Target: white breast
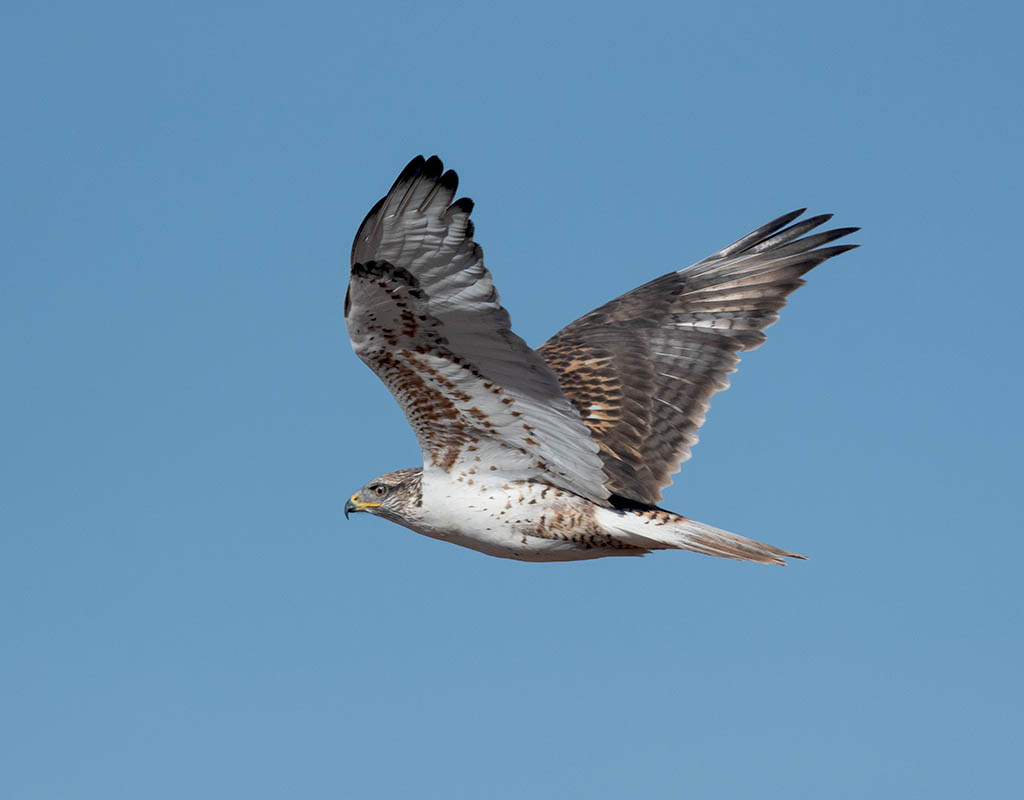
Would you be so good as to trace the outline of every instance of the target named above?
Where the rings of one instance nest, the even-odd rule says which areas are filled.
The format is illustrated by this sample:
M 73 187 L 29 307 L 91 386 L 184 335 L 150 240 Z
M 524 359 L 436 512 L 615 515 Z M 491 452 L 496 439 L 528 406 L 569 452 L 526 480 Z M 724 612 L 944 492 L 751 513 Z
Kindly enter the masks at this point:
M 587 500 L 543 484 L 523 481 L 505 482 L 494 476 L 477 473 L 466 473 L 453 476 L 439 470 L 424 470 L 422 491 L 423 505 L 417 509 L 417 518 L 402 524 L 421 534 L 499 557 L 530 561 L 561 561 L 587 559 L 610 555 L 630 555 L 630 552 L 583 546 L 577 542 L 534 535 L 556 511 L 556 504 L 562 508 L 573 503 L 590 505 Z

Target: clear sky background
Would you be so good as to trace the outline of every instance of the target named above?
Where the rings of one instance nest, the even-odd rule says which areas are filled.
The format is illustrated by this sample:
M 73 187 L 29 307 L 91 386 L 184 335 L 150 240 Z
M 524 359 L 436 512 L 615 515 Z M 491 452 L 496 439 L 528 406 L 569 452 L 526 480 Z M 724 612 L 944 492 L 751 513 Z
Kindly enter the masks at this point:
M 0 795 L 10 798 L 908 798 L 1019 797 L 1022 720 L 1021 332 L 1021 13 L 1019 3 L 253 3 L 98 3 L 9 6 L 0 36 L 3 96 L 0 268 Z M 344 498 L 374 475 L 419 462 L 414 436 L 382 385 L 351 353 L 342 317 L 351 236 L 411 156 L 436 152 L 462 175 L 486 258 L 517 331 L 534 346 L 577 315 L 655 276 L 697 260 L 787 209 L 836 212 L 835 225 L 862 225 L 861 248 L 818 269 L 713 406 L 699 446 L 665 497 L 668 508 L 811 556 L 783 570 L 670 552 L 643 558 L 540 566 L 488 558 L 364 516 L 343 519 Z

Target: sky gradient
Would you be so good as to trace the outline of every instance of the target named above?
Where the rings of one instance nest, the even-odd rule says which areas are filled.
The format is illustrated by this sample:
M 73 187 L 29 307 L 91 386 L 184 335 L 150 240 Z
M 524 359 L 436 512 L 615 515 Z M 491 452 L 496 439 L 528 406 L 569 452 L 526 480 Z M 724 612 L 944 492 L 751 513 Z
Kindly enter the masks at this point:
M 713 4 L 222 3 L 97 3 L 11 8 L 0 36 L 4 98 L 0 249 L 0 543 L 0 796 L 15 798 L 721 798 L 1017 798 L 1022 720 L 1021 477 L 1021 260 L 1012 243 L 1022 210 L 1020 5 L 1005 3 Z M 655 276 L 693 262 L 792 207 L 836 213 L 834 225 L 860 225 L 859 248 L 816 269 L 713 405 L 699 445 L 665 495 L 666 508 L 811 557 L 781 569 L 675 553 L 570 564 L 516 564 L 430 540 L 364 515 L 343 519 L 344 499 L 374 475 L 420 462 L 413 435 L 385 389 L 351 352 L 342 316 L 350 243 L 361 218 L 415 154 L 439 153 L 475 202 L 476 235 L 516 331 L 535 347 L 574 317 Z

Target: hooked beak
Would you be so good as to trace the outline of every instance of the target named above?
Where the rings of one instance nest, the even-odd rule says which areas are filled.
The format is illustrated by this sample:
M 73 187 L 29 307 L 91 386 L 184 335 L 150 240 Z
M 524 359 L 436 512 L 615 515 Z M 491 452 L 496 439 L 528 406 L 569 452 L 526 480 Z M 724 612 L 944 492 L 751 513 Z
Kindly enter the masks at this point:
M 374 508 L 379 507 L 382 503 L 368 503 L 358 500 L 358 493 L 351 496 L 346 503 L 344 509 L 346 520 L 351 512 L 356 512 L 363 511 L 368 508 Z

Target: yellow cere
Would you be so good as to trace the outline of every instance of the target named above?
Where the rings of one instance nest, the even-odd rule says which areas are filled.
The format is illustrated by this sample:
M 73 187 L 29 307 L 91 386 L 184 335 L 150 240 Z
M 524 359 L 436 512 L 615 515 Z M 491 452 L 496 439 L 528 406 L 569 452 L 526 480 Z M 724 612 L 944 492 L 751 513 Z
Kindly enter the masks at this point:
M 359 508 L 363 508 L 380 507 L 382 503 L 369 503 L 358 500 L 358 492 L 350 498 L 351 502 Z

